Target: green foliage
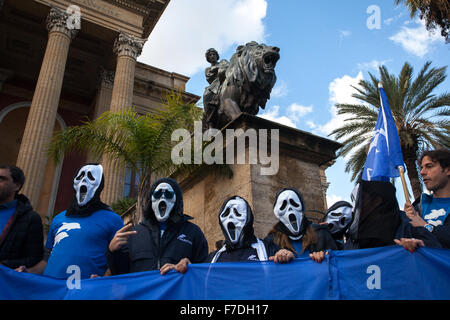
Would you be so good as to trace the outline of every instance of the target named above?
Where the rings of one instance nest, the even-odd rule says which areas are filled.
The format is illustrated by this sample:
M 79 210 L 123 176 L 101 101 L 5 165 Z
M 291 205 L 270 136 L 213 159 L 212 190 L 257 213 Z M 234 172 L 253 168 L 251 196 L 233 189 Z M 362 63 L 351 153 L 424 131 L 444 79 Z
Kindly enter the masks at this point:
M 172 92 L 167 95 L 167 103 L 160 109 L 144 115 L 137 114 L 133 108 L 118 112 L 105 112 L 98 119 L 85 121 L 79 126 L 70 127 L 54 136 L 48 150 L 53 159 L 57 163 L 69 152 L 89 152 L 96 156 L 106 155 L 111 159 L 116 160 L 123 165 L 127 164 L 138 173 L 140 182 L 150 173 L 155 172 L 166 174 L 174 169 L 170 157 L 170 151 L 173 145 L 171 141 L 171 134 L 175 129 L 184 128 L 191 131 L 195 120 L 201 120 L 202 110 L 192 104 L 184 104 L 180 94 Z
M 125 197 L 117 201 L 111 205 L 111 207 L 115 213 L 116 213 L 121 216 L 123 214 L 134 205 L 136 204 L 136 198 Z

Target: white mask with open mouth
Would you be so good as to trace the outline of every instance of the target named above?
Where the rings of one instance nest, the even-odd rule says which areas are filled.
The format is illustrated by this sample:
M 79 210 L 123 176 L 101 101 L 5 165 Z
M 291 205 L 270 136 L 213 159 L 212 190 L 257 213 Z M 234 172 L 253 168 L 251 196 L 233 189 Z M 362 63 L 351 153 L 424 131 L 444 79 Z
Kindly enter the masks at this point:
M 274 207 L 274 214 L 286 227 L 293 235 L 298 235 L 300 231 L 300 227 L 303 219 L 303 209 L 302 204 L 298 196 L 294 191 L 290 190 L 285 190 L 279 194 L 276 203 Z
M 239 198 L 235 198 L 228 201 L 219 216 L 220 222 L 222 226 L 225 231 L 227 236 L 233 245 L 237 244 L 241 240 L 242 232 L 246 224 L 247 220 L 247 205 L 244 200 Z
M 158 222 L 165 222 L 169 217 L 171 212 L 175 205 L 176 201 L 176 196 L 174 191 L 171 185 L 165 182 L 161 183 L 157 186 L 152 194 L 151 203 L 152 201 L 152 207 L 153 211 Z
M 94 196 L 97 190 L 101 183 L 103 172 L 103 168 L 100 164 L 98 165 L 86 165 L 81 168 L 78 172 L 74 180 L 73 186 L 76 194 L 76 199 L 79 206 L 83 206 L 87 204 Z
M 343 205 L 341 206 L 336 208 L 332 211 L 328 212 L 325 220 L 328 224 L 330 232 L 334 234 L 343 230 L 349 225 L 352 219 L 352 207 L 346 206 L 347 205 Z

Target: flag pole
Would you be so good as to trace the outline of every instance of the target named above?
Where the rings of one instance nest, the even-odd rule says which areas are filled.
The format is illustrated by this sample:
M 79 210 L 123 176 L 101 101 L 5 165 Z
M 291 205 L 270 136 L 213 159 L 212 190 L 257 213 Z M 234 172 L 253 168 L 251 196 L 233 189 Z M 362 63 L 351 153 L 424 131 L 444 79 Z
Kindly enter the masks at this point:
M 399 173 L 401 178 L 403 189 L 405 197 L 406 202 L 409 206 L 411 203 L 409 197 L 408 189 L 407 188 L 405 179 L 404 174 L 404 170 L 403 166 L 398 166 Z

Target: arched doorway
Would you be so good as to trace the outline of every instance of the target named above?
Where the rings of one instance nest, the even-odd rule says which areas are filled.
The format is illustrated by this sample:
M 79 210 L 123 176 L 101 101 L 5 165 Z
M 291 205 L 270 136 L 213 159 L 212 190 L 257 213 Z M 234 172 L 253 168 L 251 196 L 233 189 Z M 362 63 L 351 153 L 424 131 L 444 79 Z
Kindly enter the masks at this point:
M 21 142 L 25 128 L 31 102 L 23 102 L 13 104 L 1 110 L 0 113 L 0 139 L 0 163 L 15 164 L 17 160 Z M 62 166 L 62 162 L 56 166 L 50 158 L 46 164 L 45 175 L 46 178 L 42 186 L 39 203 L 35 211 L 39 213 L 42 218 L 46 217 L 53 217 L 55 203 Z M 65 129 L 66 125 L 63 119 L 57 114 L 54 129 L 54 133 Z

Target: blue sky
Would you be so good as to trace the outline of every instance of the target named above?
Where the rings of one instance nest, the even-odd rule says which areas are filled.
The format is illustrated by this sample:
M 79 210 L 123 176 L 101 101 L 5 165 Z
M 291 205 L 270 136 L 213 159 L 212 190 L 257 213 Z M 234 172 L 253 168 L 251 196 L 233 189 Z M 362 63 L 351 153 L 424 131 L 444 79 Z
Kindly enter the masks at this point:
M 230 59 L 237 46 L 253 40 L 280 48 L 280 59 L 276 67 L 277 81 L 265 110 L 261 110 L 260 116 L 324 137 L 341 124 L 343 120 L 334 113 L 334 103 L 357 102 L 352 96 L 352 85 L 356 85 L 360 79 L 368 79 L 368 71 L 378 76 L 378 65 L 385 65 L 391 73 L 398 74 L 405 62 L 409 62 L 417 73 L 427 61 L 432 61 L 432 67 L 447 66 L 450 60 L 450 44 L 446 44 L 438 32 L 431 34 L 425 30 L 423 23 L 417 18 L 411 19 L 405 6 L 394 6 L 394 0 L 344 0 L 340 1 L 324 0 L 312 1 L 293 0 L 172 0 L 148 40 L 138 60 L 168 71 L 180 73 L 190 77 L 186 90 L 201 96 L 207 83 L 203 72 L 208 65 L 203 54 L 210 47 L 216 48 L 222 59 Z M 336 163 L 325 172 L 330 183 L 327 195 L 329 205 L 340 199 L 348 201 L 353 187 L 349 174 L 344 172 L 345 159 L 338 159 Z M 450 92 L 450 78 L 446 80 L 435 93 Z M 396 186 L 400 207 L 405 201 L 399 180 Z

